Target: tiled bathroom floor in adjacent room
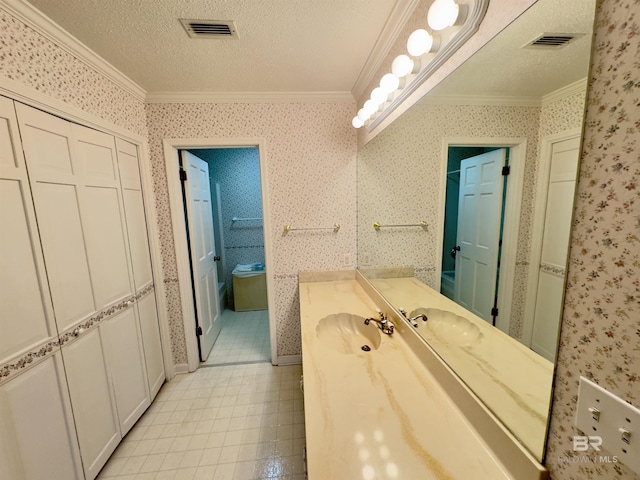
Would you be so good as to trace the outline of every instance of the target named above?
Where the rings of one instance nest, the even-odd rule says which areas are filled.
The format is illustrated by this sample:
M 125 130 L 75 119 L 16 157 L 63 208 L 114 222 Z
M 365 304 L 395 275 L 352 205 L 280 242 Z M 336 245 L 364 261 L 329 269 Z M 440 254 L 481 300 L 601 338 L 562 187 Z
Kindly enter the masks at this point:
M 271 360 L 268 311 L 267 310 L 240 312 L 227 309 L 221 313 L 222 329 L 208 358 L 200 365 L 218 365 L 243 362 L 267 362 Z
M 163 386 L 155 401 L 124 439 L 100 473 L 97 479 L 140 480 L 248 480 L 256 479 L 305 480 L 303 455 L 305 429 L 304 424 L 303 398 L 299 386 L 302 369 L 300 365 L 275 367 L 267 363 L 250 364 L 201 368 L 194 373 L 179 375 Z

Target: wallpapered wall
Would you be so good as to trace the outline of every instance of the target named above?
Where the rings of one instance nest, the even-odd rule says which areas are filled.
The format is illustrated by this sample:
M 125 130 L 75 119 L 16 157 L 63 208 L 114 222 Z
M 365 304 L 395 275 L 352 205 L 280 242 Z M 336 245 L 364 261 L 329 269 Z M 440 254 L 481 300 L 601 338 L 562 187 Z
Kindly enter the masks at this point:
M 635 405 L 640 407 L 640 317 L 638 271 L 640 260 L 638 209 L 638 178 L 640 174 L 640 125 L 636 122 L 640 92 L 638 0 L 601 0 L 596 15 L 596 36 L 588 99 L 587 121 L 572 241 L 571 259 L 546 462 L 554 480 L 640 480 L 640 476 L 619 465 L 569 463 L 561 460 L 571 457 L 572 436 L 579 433 L 573 426 L 579 375 L 585 375 Z M 355 198 L 351 192 L 355 184 L 354 135 L 342 120 L 353 116 L 354 105 L 149 105 L 149 121 L 159 129 L 153 135 L 157 199 L 164 213 L 163 255 L 169 259 L 163 269 L 175 278 L 175 264 L 167 218 L 166 182 L 161 157 L 160 136 L 262 136 L 267 140 L 270 174 L 273 233 L 276 240 L 279 323 L 291 326 L 282 341 L 284 354 L 299 349 L 299 340 L 295 339 L 297 266 L 304 261 L 305 268 L 337 268 L 335 251 L 353 251 L 355 242 Z M 12 79 L 136 132 L 145 132 L 145 113 L 140 102 L 0 9 L 0 77 Z M 283 239 L 280 234 L 281 225 L 306 221 L 343 222 L 340 236 L 302 235 Z M 174 330 L 180 310 L 176 288 L 172 289 Z M 174 362 L 186 362 L 185 349 L 176 348 Z M 176 339 L 178 346 L 185 343 L 180 326 Z M 194 126 L 189 116 L 204 115 Z
M 232 272 L 237 264 L 264 263 L 265 259 L 259 157 L 258 148 L 245 148 L 227 149 L 215 149 L 195 150 L 191 152 L 208 162 L 212 196 L 215 196 L 215 184 L 220 185 L 220 208 L 222 217 L 219 221 L 222 228 L 222 241 L 216 247 L 223 257 L 225 272 L 224 278 L 217 279 L 226 283 L 227 305 L 233 309 L 233 279 Z M 259 219 L 234 222 L 233 217 Z
M 111 122 L 116 125 L 144 136 L 146 132 L 146 121 L 143 102 L 112 82 L 107 78 L 73 56 L 0 8 L 0 76 L 22 83 L 36 90 Z
M 609 480 L 640 480 L 640 475 L 633 473 L 622 464 L 576 463 L 579 453 L 572 452 L 572 437 L 581 433 L 573 426 L 577 397 L 579 375 L 584 376 L 640 408 L 640 116 L 640 2 L 636 0 L 602 0 L 596 12 L 595 39 L 587 103 L 586 124 L 571 245 L 569 269 L 546 462 L 554 480 L 604 479 Z
M 442 160 L 442 142 L 444 137 L 525 137 L 527 141 L 526 163 L 515 277 L 510 327 L 510 333 L 517 338 L 521 337 L 528 275 L 537 174 L 541 137 L 581 126 L 584 109 L 584 93 L 575 93 L 558 101 L 537 107 L 441 105 L 417 104 L 358 152 L 358 246 L 359 264 L 364 266 L 366 253 L 371 261 L 370 268 L 414 265 L 417 277 L 430 286 L 436 286 L 437 253 L 443 248 L 437 243 L 442 227 L 439 212 L 441 185 L 445 177 Z M 374 230 L 372 226 L 375 221 L 385 224 L 414 224 L 424 220 L 430 225 L 426 231 L 421 228 Z
M 350 123 L 355 107 L 353 103 L 311 103 L 283 104 L 147 104 L 150 151 L 163 262 L 174 362 L 186 363 L 186 351 L 179 293 L 162 143 L 162 138 L 205 138 L 228 139 L 248 137 L 264 139 L 268 178 L 269 212 L 272 230 L 264 233 L 272 239 L 276 305 L 268 306 L 275 311 L 277 322 L 277 351 L 279 356 L 300 354 L 299 302 L 297 290 L 297 271 L 302 270 L 329 270 L 353 268 L 356 254 L 356 196 L 355 192 L 356 166 L 356 134 Z M 341 231 L 295 232 L 283 236 L 283 227 L 288 224 L 297 227 L 331 226 L 335 223 L 341 224 Z M 350 254 L 353 264 L 343 265 L 344 254 Z

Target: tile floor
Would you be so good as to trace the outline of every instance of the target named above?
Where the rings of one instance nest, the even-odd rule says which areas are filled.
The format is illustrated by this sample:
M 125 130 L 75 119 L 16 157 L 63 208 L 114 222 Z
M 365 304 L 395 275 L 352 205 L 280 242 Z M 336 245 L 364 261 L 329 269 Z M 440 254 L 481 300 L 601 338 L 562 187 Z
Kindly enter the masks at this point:
M 202 368 L 190 374 L 178 375 L 164 385 L 153 403 L 124 439 L 100 473 L 97 479 L 140 480 L 246 480 L 260 479 L 305 480 L 303 453 L 305 438 L 303 399 L 299 386 L 302 367 L 298 365 L 276 367 L 267 362 Z
M 226 308 L 221 315 L 222 329 L 207 360 L 201 365 L 219 365 L 242 362 L 271 362 L 271 353 L 268 312 L 267 310 L 243 312 L 237 312 Z

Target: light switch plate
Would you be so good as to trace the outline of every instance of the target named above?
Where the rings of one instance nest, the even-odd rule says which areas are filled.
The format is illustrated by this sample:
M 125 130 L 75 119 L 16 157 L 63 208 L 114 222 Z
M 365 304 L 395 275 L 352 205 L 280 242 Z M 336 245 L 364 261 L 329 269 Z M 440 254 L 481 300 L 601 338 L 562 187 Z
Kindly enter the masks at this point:
M 636 473 L 640 473 L 640 410 L 619 398 L 581 375 L 579 385 L 577 411 L 575 422 L 576 427 L 585 433 L 584 437 L 574 437 L 573 449 L 578 454 L 582 452 L 597 459 L 607 455 L 599 450 L 604 450 Z M 623 440 L 624 431 L 629 432 L 628 443 Z

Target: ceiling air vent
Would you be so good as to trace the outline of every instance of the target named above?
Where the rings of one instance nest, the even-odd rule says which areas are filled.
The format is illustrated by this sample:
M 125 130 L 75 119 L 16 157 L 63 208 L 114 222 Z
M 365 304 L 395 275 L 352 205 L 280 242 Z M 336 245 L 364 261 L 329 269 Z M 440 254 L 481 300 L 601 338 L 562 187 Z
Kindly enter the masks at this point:
M 192 38 L 226 39 L 238 38 L 237 31 L 233 21 L 209 20 L 196 20 L 180 19 L 180 21 L 189 36 Z
M 543 33 L 524 45 L 522 48 L 549 49 L 559 49 L 580 37 L 584 36 L 584 34 L 578 33 Z

